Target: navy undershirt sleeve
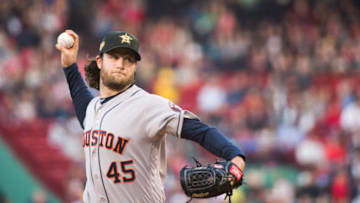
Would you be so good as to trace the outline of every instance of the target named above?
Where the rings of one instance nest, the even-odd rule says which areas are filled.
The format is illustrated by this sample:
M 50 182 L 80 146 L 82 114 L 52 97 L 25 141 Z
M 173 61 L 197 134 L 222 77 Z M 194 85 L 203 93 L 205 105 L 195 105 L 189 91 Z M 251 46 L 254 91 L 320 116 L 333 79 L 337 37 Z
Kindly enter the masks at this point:
M 83 123 L 83 122 L 85 118 L 86 110 L 89 103 L 93 98 L 94 97 L 91 93 L 89 89 L 86 85 L 78 69 L 78 67 L 76 63 L 75 63 L 68 67 L 64 68 L 63 68 L 70 91 L 76 115 L 80 123 L 82 128 L 84 128 Z
M 186 139 L 191 140 L 198 143 L 207 150 L 217 156 L 223 158 L 228 161 L 232 159 L 236 156 L 241 156 L 245 161 L 245 156 L 243 152 L 239 148 L 229 141 L 227 137 L 222 134 L 215 128 L 210 127 L 207 125 L 196 119 L 189 119 L 185 118 L 183 124 L 181 135 L 182 138 Z

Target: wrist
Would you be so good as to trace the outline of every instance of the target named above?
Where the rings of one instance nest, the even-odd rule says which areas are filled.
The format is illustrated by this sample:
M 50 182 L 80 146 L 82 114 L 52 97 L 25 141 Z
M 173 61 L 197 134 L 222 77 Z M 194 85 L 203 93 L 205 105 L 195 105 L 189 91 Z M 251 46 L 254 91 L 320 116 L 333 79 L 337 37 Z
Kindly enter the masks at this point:
M 77 62 L 74 62 L 70 64 L 62 64 L 62 67 L 65 69 L 73 67 L 76 63 Z
M 244 161 L 243 157 L 239 156 L 234 157 L 231 161 L 238 167 L 243 171 L 245 168 L 245 159 Z

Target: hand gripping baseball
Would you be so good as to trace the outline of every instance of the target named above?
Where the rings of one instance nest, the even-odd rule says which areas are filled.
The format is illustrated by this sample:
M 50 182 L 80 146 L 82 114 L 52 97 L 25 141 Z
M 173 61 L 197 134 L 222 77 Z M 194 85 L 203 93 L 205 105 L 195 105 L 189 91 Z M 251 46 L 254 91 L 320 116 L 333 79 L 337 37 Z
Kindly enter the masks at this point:
M 66 30 L 65 32 L 74 38 L 74 42 L 73 46 L 69 48 L 65 47 L 60 44 L 56 44 L 56 48 L 61 52 L 61 64 L 63 67 L 67 67 L 73 64 L 77 61 L 78 50 L 79 48 L 79 38 L 77 34 L 72 30 Z

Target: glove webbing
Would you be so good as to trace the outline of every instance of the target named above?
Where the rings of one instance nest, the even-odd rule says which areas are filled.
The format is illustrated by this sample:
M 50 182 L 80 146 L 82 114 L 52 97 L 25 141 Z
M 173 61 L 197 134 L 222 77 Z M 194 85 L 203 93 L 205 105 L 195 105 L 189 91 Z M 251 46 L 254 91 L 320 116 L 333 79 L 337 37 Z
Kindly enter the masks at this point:
M 232 191 L 228 191 L 230 192 L 227 192 L 225 197 L 224 200 L 226 200 L 226 198 L 229 198 L 229 203 L 231 203 L 231 201 Z M 200 167 L 203 165 L 194 157 L 192 157 L 196 164 L 196 167 Z M 190 203 L 192 201 L 193 197 L 192 197 L 185 203 Z

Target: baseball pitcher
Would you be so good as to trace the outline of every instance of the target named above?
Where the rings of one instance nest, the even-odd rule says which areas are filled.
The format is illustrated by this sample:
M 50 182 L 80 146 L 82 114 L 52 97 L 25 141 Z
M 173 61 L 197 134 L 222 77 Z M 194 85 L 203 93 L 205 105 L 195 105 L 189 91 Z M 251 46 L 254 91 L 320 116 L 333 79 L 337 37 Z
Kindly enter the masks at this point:
M 165 139 L 167 134 L 194 141 L 215 155 L 224 158 L 225 162 L 212 164 L 204 170 L 184 168 L 182 185 L 185 192 L 190 198 L 206 198 L 225 193 L 229 194 L 235 186 L 239 186 L 241 182 L 245 165 L 245 157 L 241 150 L 228 141 L 217 129 L 212 128 L 201 122 L 197 116 L 190 112 L 182 109 L 165 98 L 147 92 L 134 84 L 134 77 L 138 64 L 141 59 L 138 40 L 128 32 L 111 32 L 105 35 L 99 46 L 98 55 L 85 66 L 86 80 L 90 86 L 99 90 L 99 96 L 95 97 L 91 94 L 80 74 L 76 63 L 79 46 L 79 37 L 73 30 L 64 31 L 75 39 L 72 46 L 63 46 L 59 43 L 55 46 L 61 53 L 61 62 L 69 87 L 77 117 L 84 131 L 83 136 L 83 146 L 86 162 L 86 172 L 87 180 L 83 196 L 84 203 L 104 202 L 113 203 L 119 202 L 130 203 L 154 203 L 165 202 L 164 183 L 166 172 Z M 194 177 L 199 172 L 206 174 L 223 174 L 224 181 L 216 182 L 204 182 L 201 177 Z M 198 183 L 206 183 L 208 187 L 197 188 Z M 226 186 L 227 190 L 217 190 Z

